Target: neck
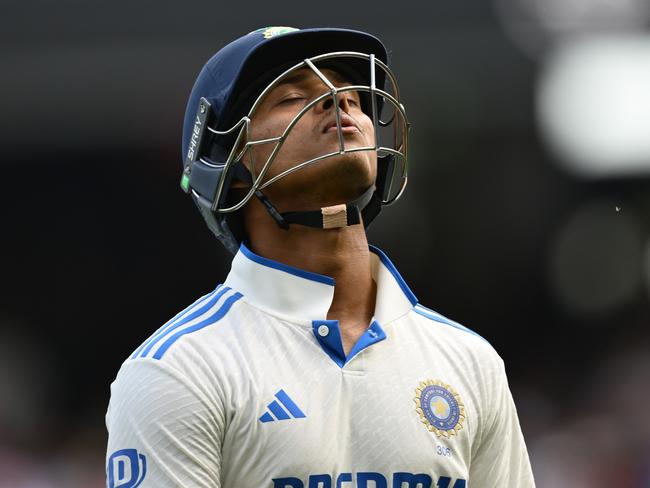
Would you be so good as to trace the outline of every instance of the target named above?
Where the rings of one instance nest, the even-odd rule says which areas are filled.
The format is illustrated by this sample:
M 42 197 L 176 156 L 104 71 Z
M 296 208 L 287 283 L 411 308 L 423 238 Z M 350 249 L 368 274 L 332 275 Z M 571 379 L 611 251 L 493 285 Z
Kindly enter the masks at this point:
M 289 230 L 280 229 L 260 203 L 253 198 L 247 206 L 245 219 L 247 232 L 253 253 L 308 271 L 332 277 L 335 281 L 334 297 L 326 319 L 338 320 L 344 349 L 347 354 L 359 337 L 368 328 L 374 312 L 376 293 L 376 285 L 372 278 L 370 255 L 365 229 L 362 224 L 333 229 L 320 229 L 296 225 L 292 225 Z

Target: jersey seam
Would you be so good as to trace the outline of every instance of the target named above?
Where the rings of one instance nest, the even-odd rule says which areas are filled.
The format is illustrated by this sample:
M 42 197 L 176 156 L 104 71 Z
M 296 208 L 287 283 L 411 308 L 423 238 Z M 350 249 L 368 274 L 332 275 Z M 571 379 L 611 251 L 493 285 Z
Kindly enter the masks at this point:
M 125 367 L 134 366 L 139 363 L 148 364 L 158 368 L 168 374 L 174 377 L 187 387 L 203 401 L 207 401 L 207 399 L 201 394 L 199 390 L 194 387 L 194 383 L 186 373 L 179 367 L 168 362 L 157 360 L 152 357 L 138 357 L 125 363 Z
M 170 376 L 176 380 L 201 402 L 205 407 L 207 411 L 212 411 L 211 405 L 212 403 L 209 397 L 202 393 L 201 389 L 196 387 L 194 381 L 180 368 L 176 365 L 158 360 L 151 357 L 138 357 L 133 360 L 127 361 L 124 367 L 134 367 L 138 364 L 147 364 Z M 218 409 L 224 417 L 215 421 L 222 422 L 225 426 L 225 416 L 226 408 L 220 395 L 214 395 L 219 401 Z M 225 430 L 220 432 L 219 439 L 220 444 L 223 445 Z M 221 392 L 225 394 L 220 387 Z

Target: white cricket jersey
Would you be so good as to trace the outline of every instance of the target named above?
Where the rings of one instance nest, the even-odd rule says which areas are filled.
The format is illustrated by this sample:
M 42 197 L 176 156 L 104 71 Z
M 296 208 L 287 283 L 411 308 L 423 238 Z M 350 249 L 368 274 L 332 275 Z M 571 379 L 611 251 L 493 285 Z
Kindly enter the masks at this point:
M 111 398 L 106 420 L 109 433 L 107 456 L 107 482 L 109 488 L 223 487 L 230 488 L 534 488 L 528 456 L 501 358 L 485 340 L 466 328 L 422 306 L 385 255 L 371 246 L 372 274 L 377 286 L 376 305 L 371 325 L 346 357 L 343 350 L 337 321 L 325 320 L 334 295 L 334 280 L 260 257 L 241 245 L 225 283 L 183 311 L 154 333 L 124 362 L 111 388 Z

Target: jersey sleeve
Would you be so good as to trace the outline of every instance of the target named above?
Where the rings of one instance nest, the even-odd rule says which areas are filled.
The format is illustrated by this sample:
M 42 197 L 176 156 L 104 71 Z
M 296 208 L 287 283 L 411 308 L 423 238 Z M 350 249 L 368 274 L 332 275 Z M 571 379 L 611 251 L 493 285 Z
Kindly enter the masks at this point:
M 472 461 L 470 465 L 469 486 L 484 488 L 534 488 L 535 485 L 527 450 L 521 430 L 515 405 L 508 384 L 502 359 L 498 359 L 488 390 L 490 394 L 486 407 L 487 413 L 485 426 L 481 431 L 479 441 L 473 450 Z
M 181 372 L 160 361 L 147 359 L 133 361 L 125 363 L 111 386 L 111 397 L 106 417 L 108 440 L 106 463 L 107 488 L 165 488 L 172 487 L 195 488 L 220 488 L 221 442 L 224 423 L 223 410 L 218 400 L 203 393 L 199 387 Z

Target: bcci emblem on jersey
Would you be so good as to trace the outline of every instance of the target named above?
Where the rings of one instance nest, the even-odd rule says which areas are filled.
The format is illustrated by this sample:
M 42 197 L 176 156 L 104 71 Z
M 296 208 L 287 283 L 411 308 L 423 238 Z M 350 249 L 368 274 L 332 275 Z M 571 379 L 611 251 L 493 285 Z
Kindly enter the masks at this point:
M 422 422 L 429 430 L 438 436 L 447 437 L 455 435 L 462 427 L 465 417 L 465 410 L 458 394 L 454 389 L 440 381 L 432 380 L 425 380 L 418 385 L 415 390 L 416 394 L 414 400 L 416 404 L 416 411 L 419 415 Z

